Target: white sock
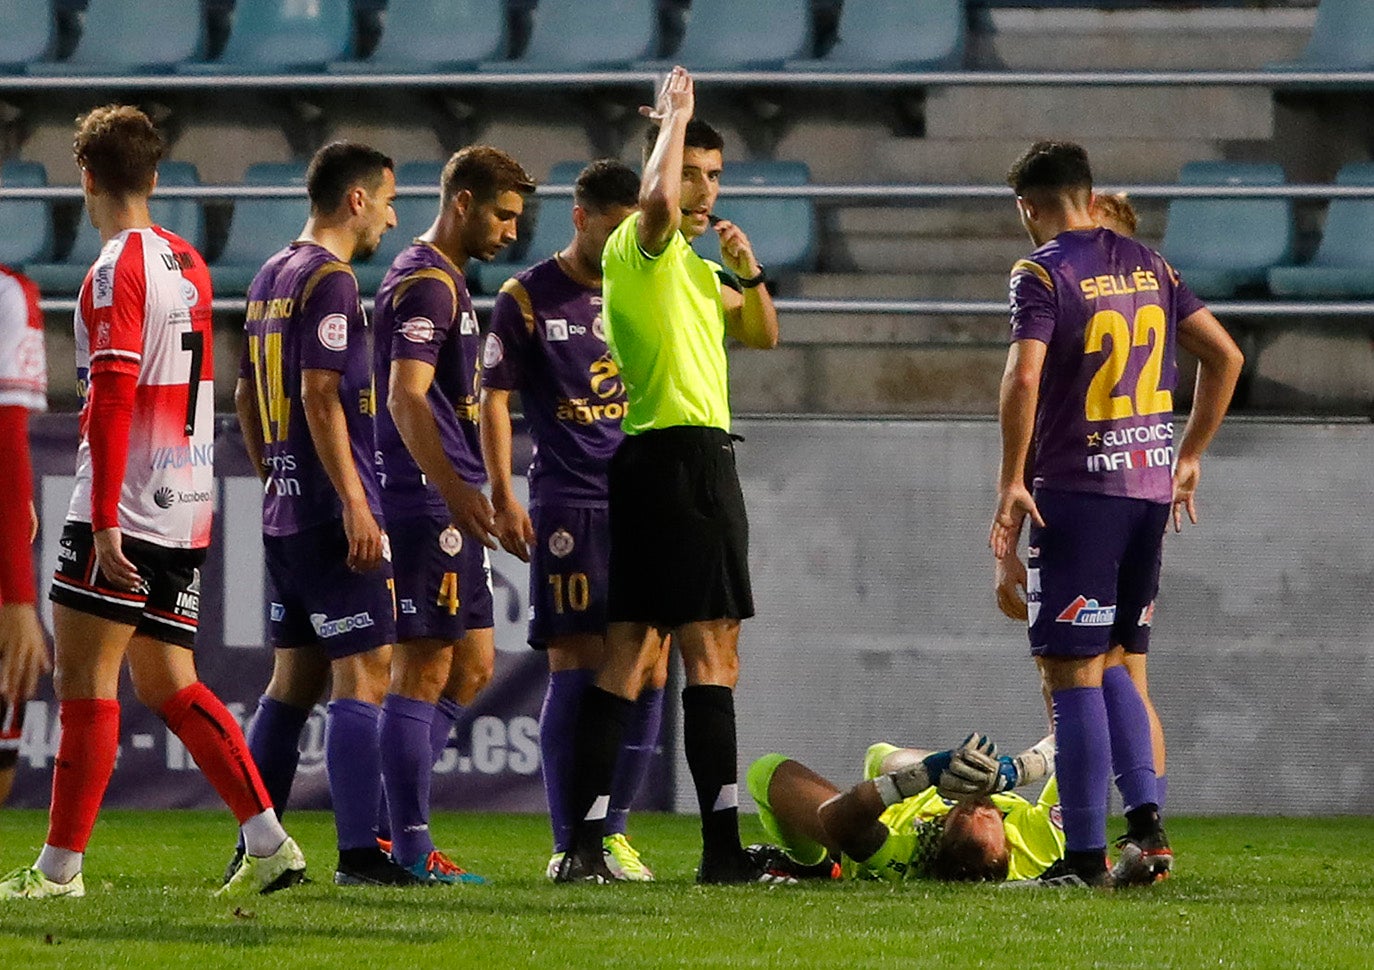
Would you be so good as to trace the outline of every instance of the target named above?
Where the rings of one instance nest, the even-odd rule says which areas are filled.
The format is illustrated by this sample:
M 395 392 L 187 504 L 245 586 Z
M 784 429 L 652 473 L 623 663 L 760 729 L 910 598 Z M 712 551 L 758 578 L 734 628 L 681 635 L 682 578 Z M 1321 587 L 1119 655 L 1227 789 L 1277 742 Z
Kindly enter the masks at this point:
M 61 884 L 66 884 L 82 871 L 84 853 L 52 846 L 45 843 L 35 865 L 50 881 Z
M 261 858 L 270 856 L 277 851 L 288 836 L 272 808 L 267 810 L 246 820 L 241 827 L 246 852 L 250 855 Z

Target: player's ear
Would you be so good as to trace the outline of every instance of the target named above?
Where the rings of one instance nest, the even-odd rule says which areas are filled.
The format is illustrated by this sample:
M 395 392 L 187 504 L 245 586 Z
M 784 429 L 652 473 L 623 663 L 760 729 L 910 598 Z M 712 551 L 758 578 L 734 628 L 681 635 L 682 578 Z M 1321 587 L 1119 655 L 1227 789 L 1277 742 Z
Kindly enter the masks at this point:
M 461 189 L 455 194 L 451 203 L 457 214 L 462 217 L 467 217 L 473 208 L 474 196 L 471 190 L 467 189 Z
M 348 192 L 347 199 L 350 215 L 357 215 L 363 211 L 366 205 L 367 199 L 367 190 L 361 185 L 355 185 Z
M 581 232 L 584 230 L 587 222 L 588 214 L 585 208 L 579 205 L 574 205 L 572 215 L 574 227 L 576 231 Z

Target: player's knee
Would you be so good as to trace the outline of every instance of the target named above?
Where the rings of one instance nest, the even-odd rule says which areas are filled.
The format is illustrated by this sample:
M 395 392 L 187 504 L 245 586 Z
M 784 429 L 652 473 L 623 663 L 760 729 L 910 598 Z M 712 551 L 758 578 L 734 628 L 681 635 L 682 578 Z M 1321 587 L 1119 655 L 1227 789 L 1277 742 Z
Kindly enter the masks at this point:
M 470 657 L 468 658 L 455 658 L 454 669 L 448 680 L 448 693 L 459 703 L 465 705 L 471 703 L 493 678 L 494 672 L 494 657 Z

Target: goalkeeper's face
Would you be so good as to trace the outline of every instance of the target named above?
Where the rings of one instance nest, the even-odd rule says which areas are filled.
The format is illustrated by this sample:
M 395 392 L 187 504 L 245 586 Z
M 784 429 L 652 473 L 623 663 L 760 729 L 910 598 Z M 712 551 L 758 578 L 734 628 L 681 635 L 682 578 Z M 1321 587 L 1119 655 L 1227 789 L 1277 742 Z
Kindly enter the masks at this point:
M 988 798 L 959 802 L 946 816 L 941 840 L 934 864 L 934 873 L 938 878 L 951 881 L 1004 881 L 1010 864 L 1002 813 Z

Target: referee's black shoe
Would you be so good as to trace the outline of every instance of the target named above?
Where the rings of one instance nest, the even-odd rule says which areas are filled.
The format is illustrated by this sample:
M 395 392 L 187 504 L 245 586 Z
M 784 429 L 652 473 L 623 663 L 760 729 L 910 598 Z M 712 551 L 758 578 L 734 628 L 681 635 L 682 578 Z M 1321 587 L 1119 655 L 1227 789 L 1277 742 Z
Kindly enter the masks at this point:
M 340 850 L 338 863 L 334 875 L 334 884 L 342 886 L 411 886 L 428 884 L 397 863 L 389 856 L 376 847 Z
M 798 879 L 779 868 L 775 867 L 761 854 L 755 856 L 740 848 L 736 853 L 728 855 L 704 855 L 696 874 L 696 881 L 700 884 L 762 884 L 773 885 L 796 884 Z
M 565 853 L 552 880 L 559 884 L 583 883 L 598 884 L 610 884 L 618 881 L 606 864 L 599 844 L 594 852 L 582 852 L 574 848 Z

